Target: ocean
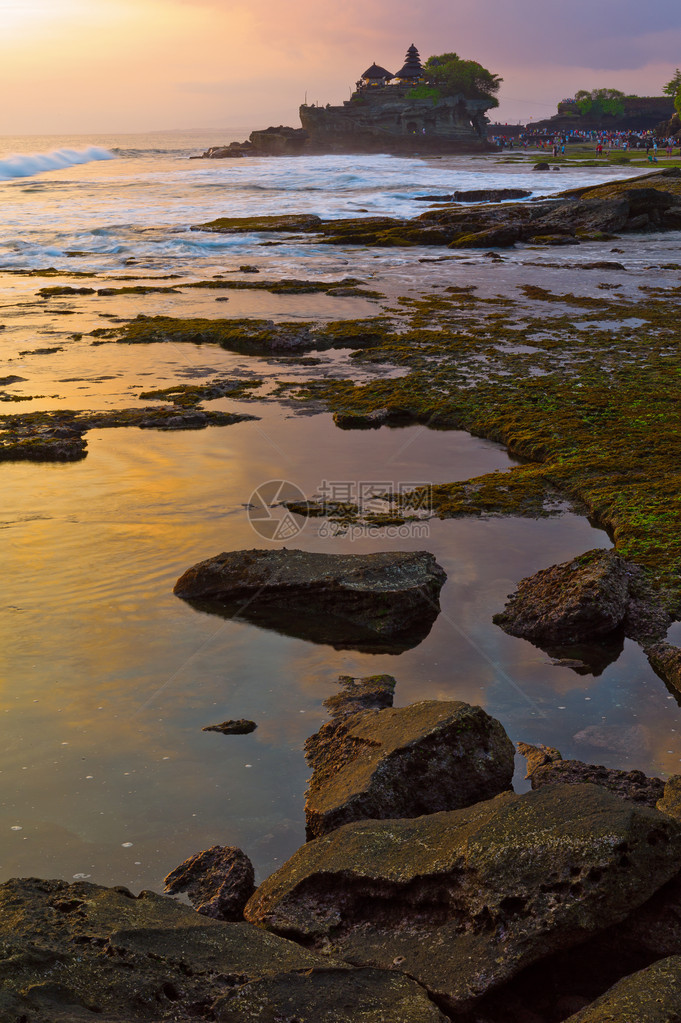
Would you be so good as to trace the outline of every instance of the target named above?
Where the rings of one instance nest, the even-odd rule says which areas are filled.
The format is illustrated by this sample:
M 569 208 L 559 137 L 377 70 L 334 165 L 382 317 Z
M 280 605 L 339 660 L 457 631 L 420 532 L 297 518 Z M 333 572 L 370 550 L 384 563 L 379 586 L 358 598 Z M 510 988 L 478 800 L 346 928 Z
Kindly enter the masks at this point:
M 1 712 L 6 734 L 0 753 L 0 876 L 37 875 L 161 890 L 164 875 L 186 857 L 213 844 L 241 846 L 264 878 L 304 841 L 305 740 L 327 717 L 321 702 L 334 691 L 337 676 L 387 672 L 397 677 L 396 704 L 435 698 L 479 703 L 501 720 L 513 739 L 555 745 L 567 756 L 669 776 L 681 763 L 680 709 L 652 673 L 640 649 L 630 641 L 597 676 L 576 674 L 531 645 L 502 633 L 491 621 L 522 576 L 612 541 L 584 517 L 568 511 L 554 518 L 429 520 L 412 529 L 331 536 L 311 520 L 285 543 L 319 551 L 431 550 L 448 573 L 440 617 L 423 643 L 398 655 L 342 650 L 196 610 L 172 595 L 173 583 L 189 565 L 224 550 L 272 544 L 249 519 L 248 506 L 261 485 L 283 479 L 310 496 L 326 485 L 445 483 L 514 465 L 504 447 L 457 431 L 434 431 L 418 426 L 362 432 L 338 430 L 328 413 L 268 397 L 278 381 L 320 376 L 373 380 L 403 372 L 394 366 L 355 363 L 347 349 L 319 352 L 315 367 L 197 345 L 125 345 L 93 343 L 90 331 L 138 315 L 319 320 L 379 315 L 381 304 L 372 298 L 234 291 L 223 297 L 208 290 L 181 293 L 181 285 L 255 266 L 263 279 L 359 277 L 393 298 L 425 287 L 473 284 L 491 297 L 526 280 L 550 288 L 575 286 L 566 269 L 575 251 L 514 249 L 496 266 L 480 252 L 464 252 L 450 262 L 432 263 L 433 250 L 327 247 L 306 236 L 219 235 L 190 229 L 219 216 L 313 212 L 323 217 L 414 216 L 428 207 L 416 197 L 482 187 L 524 187 L 538 195 L 630 174 L 630 168 L 575 168 L 539 173 L 520 155 L 411 159 L 382 156 L 340 156 L 214 161 L 190 160 L 210 146 L 248 137 L 248 128 L 230 131 L 0 139 L 0 346 L 3 413 L 138 407 L 143 390 L 220 376 L 264 381 L 254 400 L 218 399 L 205 406 L 259 417 L 237 425 L 171 433 L 133 428 L 90 431 L 87 458 L 76 463 L 3 463 L 0 520 L 3 561 Z M 631 288 L 678 247 L 678 236 L 648 236 L 624 240 L 617 258 L 625 263 Z M 43 297 L 45 285 L 101 287 L 103 282 L 178 284 L 179 294 Z M 241 716 L 257 721 L 257 731 L 242 737 L 201 731 L 204 726 Z M 587 243 L 580 256 L 603 252 Z M 47 280 L 29 273 L 53 268 Z

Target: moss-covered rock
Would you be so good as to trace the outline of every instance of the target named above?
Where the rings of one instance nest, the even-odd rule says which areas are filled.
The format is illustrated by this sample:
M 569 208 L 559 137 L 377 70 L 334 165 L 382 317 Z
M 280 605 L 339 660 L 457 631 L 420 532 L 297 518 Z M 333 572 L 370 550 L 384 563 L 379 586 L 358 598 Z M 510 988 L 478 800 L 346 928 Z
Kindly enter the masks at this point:
M 572 947 L 603 928 L 624 918 L 676 873 L 681 849 L 681 825 L 653 809 L 624 801 L 595 785 L 556 785 L 520 796 L 508 793 L 469 808 L 407 820 L 372 821 L 349 824 L 304 846 L 257 890 L 245 909 L 246 919 L 352 963 L 398 969 L 417 979 L 447 1011 L 460 1012 L 534 962 L 558 950 Z

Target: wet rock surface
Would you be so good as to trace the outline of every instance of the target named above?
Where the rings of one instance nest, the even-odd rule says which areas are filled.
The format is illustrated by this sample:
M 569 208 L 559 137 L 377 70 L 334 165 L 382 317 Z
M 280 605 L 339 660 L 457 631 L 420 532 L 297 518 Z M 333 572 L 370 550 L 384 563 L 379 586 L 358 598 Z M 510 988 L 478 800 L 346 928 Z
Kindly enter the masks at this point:
M 307 740 L 305 747 L 307 761 L 313 769 L 305 805 L 308 838 L 317 838 L 349 822 L 358 820 L 412 817 L 465 807 L 510 789 L 514 766 L 514 747 L 500 723 L 480 709 L 458 701 L 428 701 L 401 708 L 368 709 L 333 719 Z
M 628 603 L 630 570 L 626 562 L 611 550 L 593 550 L 571 561 L 552 566 L 520 581 L 518 589 L 510 598 L 503 612 L 494 616 L 494 622 L 510 634 L 530 640 L 541 645 L 579 643 L 611 634 L 624 623 Z
M 595 785 L 550 786 L 521 796 L 508 793 L 466 809 L 406 820 L 351 823 L 305 846 L 259 888 L 245 909 L 246 919 L 356 964 L 397 968 L 420 981 L 446 1010 L 460 1012 L 540 958 L 580 943 L 598 931 L 625 918 L 676 873 L 681 846 L 681 827 L 658 811 L 622 800 Z
M 182 1023 L 198 1019 L 240 1023 L 295 1019 L 302 1023 L 343 1023 L 348 1019 L 377 1023 L 444 1023 L 444 1018 L 417 984 L 405 977 L 371 969 L 356 971 L 343 962 L 323 957 L 244 923 L 223 923 L 209 919 L 167 897 L 145 892 L 136 898 L 125 888 L 105 888 L 92 884 L 28 879 L 9 881 L 0 886 L 0 947 L 3 961 L 0 994 L 0 1019 L 9 1023 L 77 1023 L 98 1020 L 104 1023 Z
M 363 555 L 338 555 L 311 553 L 283 548 L 279 550 L 249 550 L 224 553 L 193 566 L 176 583 L 174 593 L 203 609 L 230 617 L 237 616 L 257 624 L 316 642 L 367 650 L 388 650 L 406 649 L 420 642 L 427 634 L 439 612 L 439 593 L 447 575 L 428 552 L 387 552 Z
M 255 890 L 253 865 L 240 848 L 215 845 L 187 859 L 164 878 L 165 890 L 168 894 L 186 893 L 195 909 L 200 913 L 218 920 L 237 921 L 243 919 L 243 908 Z

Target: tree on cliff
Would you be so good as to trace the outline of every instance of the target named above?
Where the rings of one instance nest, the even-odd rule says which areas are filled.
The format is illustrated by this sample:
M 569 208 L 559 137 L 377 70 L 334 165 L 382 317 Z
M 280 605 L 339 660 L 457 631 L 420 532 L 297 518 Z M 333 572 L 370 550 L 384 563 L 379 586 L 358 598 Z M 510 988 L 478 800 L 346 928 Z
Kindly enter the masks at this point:
M 581 90 L 575 94 L 575 102 L 580 114 L 584 116 L 596 117 L 609 116 L 617 117 L 623 115 L 625 110 L 625 94 L 615 89 L 600 88 L 589 91 Z
M 681 117 L 681 69 L 677 68 L 673 77 L 663 88 L 663 94 L 671 96 L 674 100 L 674 104 L 677 112 Z
M 461 94 L 470 99 L 486 99 L 492 101 L 492 105 L 499 106 L 495 95 L 498 91 L 503 80 L 475 61 L 463 60 L 455 53 L 447 53 L 429 57 L 424 66 L 425 77 L 428 83 L 436 88 L 441 97 Z

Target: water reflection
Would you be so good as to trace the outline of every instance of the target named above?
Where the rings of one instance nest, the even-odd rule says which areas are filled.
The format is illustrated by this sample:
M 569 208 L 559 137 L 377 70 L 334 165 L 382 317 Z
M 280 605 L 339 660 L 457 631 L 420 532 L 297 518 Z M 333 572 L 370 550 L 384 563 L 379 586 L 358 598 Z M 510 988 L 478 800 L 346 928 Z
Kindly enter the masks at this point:
M 250 527 L 244 505 L 257 484 L 282 474 L 312 494 L 323 479 L 453 480 L 507 466 L 511 462 L 500 447 L 457 433 L 430 433 L 418 427 L 353 434 L 336 430 L 327 416 L 288 418 L 270 411 L 269 418 L 228 428 L 170 435 L 133 430 L 90 433 L 90 454 L 84 462 L 67 465 L 6 464 L 1 521 L 5 555 L 3 670 L 0 710 L 5 719 L 0 822 L 1 875 L 88 876 L 98 882 L 160 889 L 162 877 L 186 856 L 215 843 L 239 845 L 253 857 L 261 878 L 294 850 L 304 837 L 302 798 L 308 773 L 302 754 L 303 741 L 326 718 L 321 702 L 334 691 L 338 674 L 393 673 L 398 679 L 396 704 L 435 698 L 468 700 L 500 718 L 513 739 L 555 745 L 567 756 L 655 772 L 675 773 L 681 760 L 681 713 L 638 647 L 626 640 L 621 656 L 595 677 L 555 663 L 537 647 L 505 634 L 491 622 L 520 578 L 596 546 L 610 546 L 606 536 L 573 514 L 554 519 L 434 520 L 426 540 L 368 535 L 330 540 L 317 534 L 312 520 L 294 543 L 302 549 L 343 552 L 430 549 L 447 573 L 439 617 L 424 642 L 398 656 L 334 650 L 238 621 L 201 614 L 171 593 L 175 580 L 191 564 L 224 550 L 265 545 Z M 230 718 L 252 718 L 259 726 L 250 736 L 228 736 L 200 731 L 205 724 Z

